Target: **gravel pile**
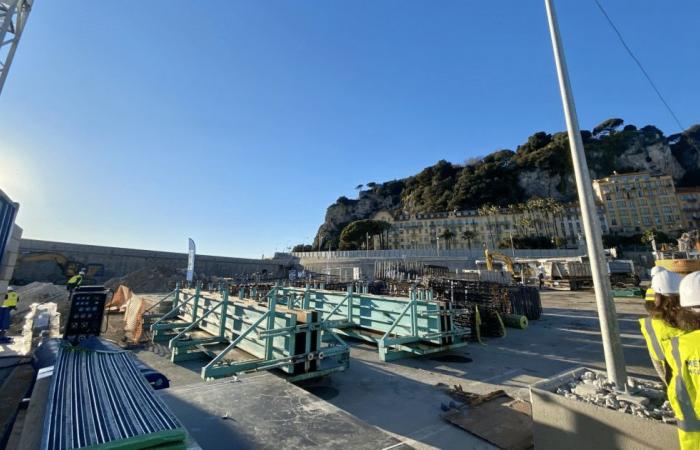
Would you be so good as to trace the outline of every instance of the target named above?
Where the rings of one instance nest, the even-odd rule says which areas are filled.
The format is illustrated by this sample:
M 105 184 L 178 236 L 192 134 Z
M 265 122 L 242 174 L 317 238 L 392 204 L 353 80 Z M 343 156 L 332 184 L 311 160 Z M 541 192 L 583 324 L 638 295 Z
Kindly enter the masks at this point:
M 624 393 L 616 392 L 613 383 L 609 382 L 604 374 L 586 371 L 578 379 L 557 389 L 556 393 L 570 399 L 591 403 L 596 405 L 645 418 L 662 421 L 675 424 L 675 417 L 666 396 L 663 384 L 659 382 L 634 380 L 630 379 L 630 393 Z
M 133 291 L 137 293 L 145 293 L 168 292 L 174 289 L 177 282 L 184 280 L 184 275 L 178 270 L 165 267 L 145 267 L 145 268 L 132 272 L 122 277 L 117 277 L 109 280 L 104 284 L 107 288 L 115 290 L 120 285 L 124 285 L 128 287 Z

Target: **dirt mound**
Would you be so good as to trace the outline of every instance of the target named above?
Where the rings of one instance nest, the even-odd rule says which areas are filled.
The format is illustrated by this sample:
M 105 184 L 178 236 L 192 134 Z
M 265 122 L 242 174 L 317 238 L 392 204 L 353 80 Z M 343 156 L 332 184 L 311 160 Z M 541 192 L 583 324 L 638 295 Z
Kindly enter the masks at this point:
M 57 303 L 57 310 L 61 315 L 61 328 L 67 319 L 70 307 L 69 298 L 69 293 L 65 286 L 60 286 L 45 282 L 33 282 L 24 286 L 18 286 L 16 289 L 19 299 L 16 309 L 12 316 L 12 323 L 11 330 L 16 333 L 20 332 L 23 325 L 25 316 L 29 313 L 31 303 L 37 303 L 42 304 L 52 302 Z
M 148 267 L 132 272 L 122 277 L 112 278 L 105 283 L 106 287 L 114 290 L 120 285 L 125 285 L 135 292 L 140 293 L 168 292 L 174 289 L 176 283 L 184 278 L 182 274 L 178 270 L 165 267 Z

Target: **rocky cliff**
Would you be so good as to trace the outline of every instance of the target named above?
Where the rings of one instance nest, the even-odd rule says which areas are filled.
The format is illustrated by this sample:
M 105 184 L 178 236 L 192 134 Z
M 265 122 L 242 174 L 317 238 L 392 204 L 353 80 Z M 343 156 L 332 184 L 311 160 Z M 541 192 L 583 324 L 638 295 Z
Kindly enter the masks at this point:
M 454 164 L 443 160 L 413 176 L 380 184 L 370 183 L 357 199 L 340 198 L 327 209 L 324 222 L 320 227 L 314 241 L 314 248 L 337 247 L 338 236 L 343 227 L 352 221 L 369 218 L 382 209 L 395 213 L 415 213 L 477 208 L 484 204 L 506 205 L 521 202 L 533 197 L 551 197 L 563 202 L 575 200 L 576 194 L 567 133 L 561 132 L 552 134 L 537 132 L 515 150 L 500 150 L 481 158 L 473 158 L 465 164 Z M 642 171 L 671 175 L 679 186 L 700 186 L 700 125 L 695 125 L 678 134 L 666 136 L 656 127 L 649 125 L 639 129 L 633 125 L 623 126 L 623 119 L 608 119 L 590 131 L 585 130 L 581 132 L 592 178 L 605 177 L 614 171 L 623 172 Z

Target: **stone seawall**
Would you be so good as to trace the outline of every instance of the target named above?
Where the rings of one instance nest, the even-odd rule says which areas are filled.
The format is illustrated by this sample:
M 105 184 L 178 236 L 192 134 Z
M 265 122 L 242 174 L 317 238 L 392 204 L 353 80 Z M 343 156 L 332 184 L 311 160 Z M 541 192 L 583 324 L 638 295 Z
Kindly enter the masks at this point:
M 22 239 L 19 248 L 19 256 L 14 275 L 15 282 L 25 283 L 36 281 L 64 282 L 66 278 L 65 273 L 66 266 L 86 268 L 95 282 L 101 283 L 111 278 L 124 275 L 149 266 L 156 266 L 174 269 L 186 269 L 188 256 L 184 253 L 167 252 L 56 242 L 28 239 Z M 197 255 L 195 265 L 195 272 L 200 275 L 229 277 L 242 274 L 264 273 L 274 277 L 285 277 L 288 260 L 269 260 Z

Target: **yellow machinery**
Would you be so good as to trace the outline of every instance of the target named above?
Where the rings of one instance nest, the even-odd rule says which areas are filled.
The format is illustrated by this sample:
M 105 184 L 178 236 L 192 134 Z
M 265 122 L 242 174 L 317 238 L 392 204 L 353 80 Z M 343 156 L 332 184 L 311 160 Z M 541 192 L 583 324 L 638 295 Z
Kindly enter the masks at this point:
M 17 263 L 45 262 L 46 261 L 54 262 L 60 268 L 62 273 L 65 277 L 69 278 L 77 274 L 81 269 L 85 268 L 85 277 L 91 279 L 102 274 L 104 268 L 103 264 L 84 264 L 78 261 L 71 261 L 64 255 L 60 253 L 48 252 L 43 252 L 39 253 L 32 253 L 20 255 Z
M 509 273 L 514 273 L 514 267 L 513 260 L 509 257 L 503 254 L 495 252 L 490 252 L 487 247 L 484 251 L 485 257 L 486 259 L 487 269 L 491 271 L 494 270 L 494 260 L 502 262 Z

